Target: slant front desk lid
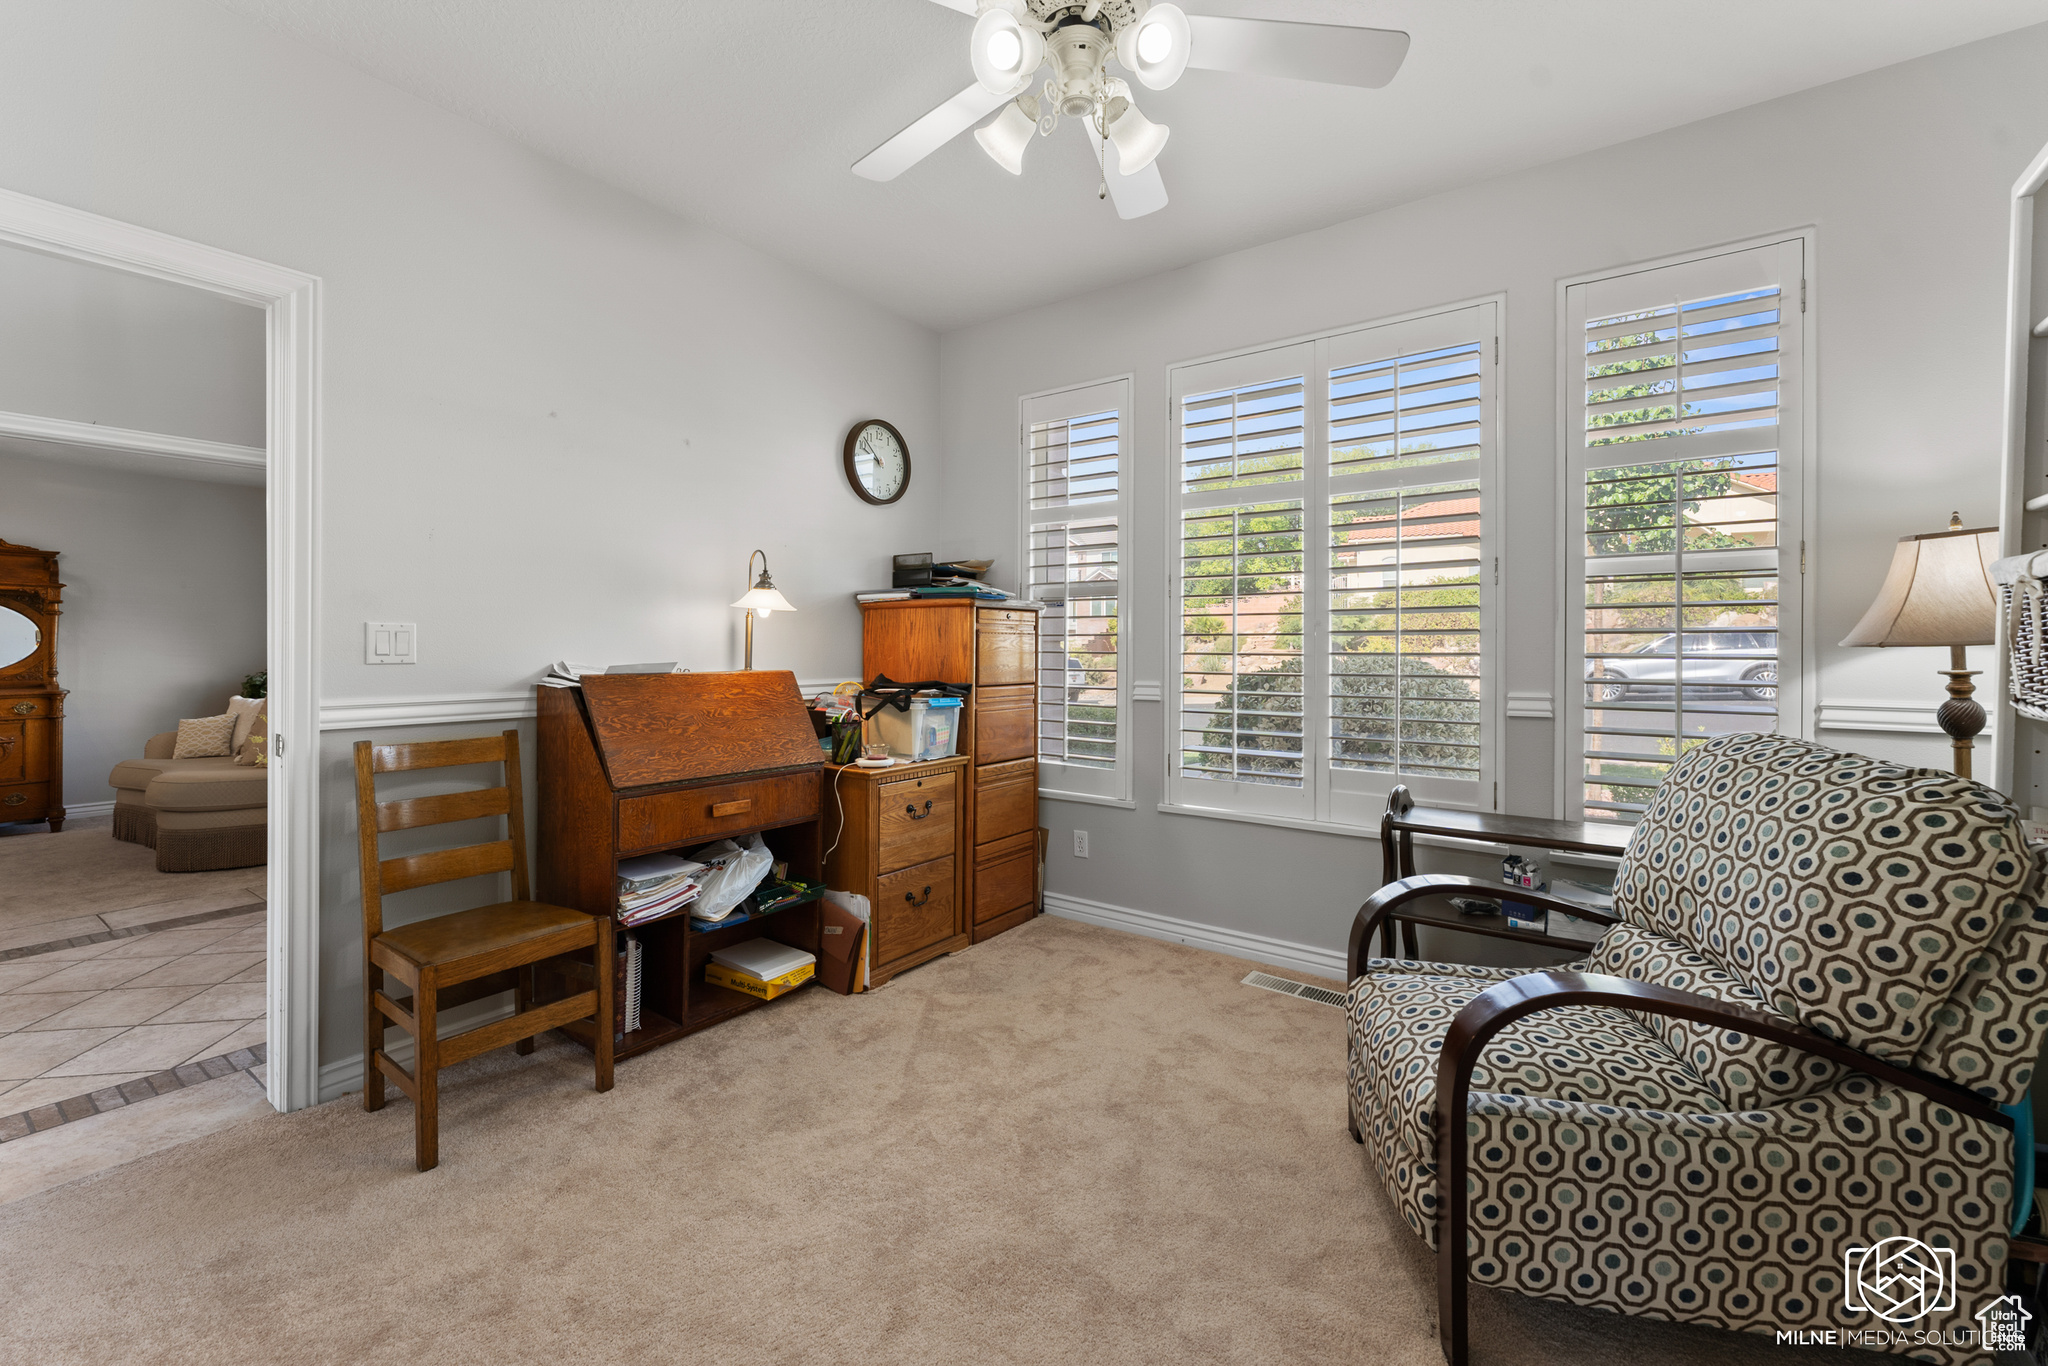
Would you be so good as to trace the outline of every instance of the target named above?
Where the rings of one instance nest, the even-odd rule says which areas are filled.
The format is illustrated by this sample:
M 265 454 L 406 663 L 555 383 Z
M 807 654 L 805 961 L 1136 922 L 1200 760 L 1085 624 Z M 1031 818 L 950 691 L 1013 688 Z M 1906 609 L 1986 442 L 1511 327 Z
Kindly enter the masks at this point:
M 821 766 L 823 757 L 793 674 L 784 670 L 712 673 L 585 675 L 581 688 L 596 745 L 614 789 L 636 788 L 789 767 Z

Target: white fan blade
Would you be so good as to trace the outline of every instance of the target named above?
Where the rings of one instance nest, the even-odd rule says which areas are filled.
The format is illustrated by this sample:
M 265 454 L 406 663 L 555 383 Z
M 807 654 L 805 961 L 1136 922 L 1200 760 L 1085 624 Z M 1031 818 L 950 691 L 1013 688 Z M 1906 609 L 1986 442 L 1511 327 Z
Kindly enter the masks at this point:
M 979 8 L 977 0 L 933 0 L 938 4 L 971 17 L 978 17 Z
M 1377 89 L 1389 83 L 1405 59 L 1410 36 L 1402 31 L 1261 19 L 1190 15 L 1191 43 L 1189 65 L 1203 69 L 1256 74 Z
M 977 82 L 938 106 L 852 165 L 853 173 L 875 181 L 890 181 L 1015 96 L 990 93 Z
M 1164 208 L 1169 201 L 1156 159 L 1131 176 L 1124 176 L 1118 171 L 1118 151 L 1112 146 L 1107 149 L 1106 163 L 1102 168 L 1110 198 L 1120 218 L 1127 220 L 1142 217 Z

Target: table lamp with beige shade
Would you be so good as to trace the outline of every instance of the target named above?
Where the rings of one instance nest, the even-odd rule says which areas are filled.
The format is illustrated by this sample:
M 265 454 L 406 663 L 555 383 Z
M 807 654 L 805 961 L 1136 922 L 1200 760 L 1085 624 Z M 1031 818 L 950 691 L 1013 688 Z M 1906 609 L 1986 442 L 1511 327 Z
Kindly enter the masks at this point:
M 1938 708 L 1936 721 L 1953 742 L 1955 773 L 1970 778 L 1973 738 L 1985 725 L 1986 712 L 1973 698 L 1975 671 L 1967 669 L 1966 646 L 1994 644 L 1998 596 L 1988 568 L 1999 553 L 1996 528 L 1963 529 L 1959 514 L 1952 514 L 1949 530 L 1900 538 L 1886 577 L 1872 605 L 1841 644 L 1845 646 L 1904 647 L 1947 646 L 1952 654 L 1946 674 L 1949 699 Z

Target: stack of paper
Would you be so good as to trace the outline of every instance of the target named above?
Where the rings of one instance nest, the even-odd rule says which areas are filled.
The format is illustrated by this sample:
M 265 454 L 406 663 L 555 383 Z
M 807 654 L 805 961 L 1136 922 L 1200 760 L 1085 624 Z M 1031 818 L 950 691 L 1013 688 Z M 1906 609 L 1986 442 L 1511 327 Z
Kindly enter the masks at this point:
M 545 669 L 540 680 L 541 685 L 558 688 L 580 687 L 580 677 L 585 674 L 597 674 L 605 672 L 603 667 L 584 664 L 577 664 L 565 660 L 551 662 Z
M 619 861 L 618 867 L 618 920 L 623 925 L 638 925 L 670 914 L 694 901 L 701 891 L 701 875 L 706 871 L 705 866 L 674 854 L 657 854 Z

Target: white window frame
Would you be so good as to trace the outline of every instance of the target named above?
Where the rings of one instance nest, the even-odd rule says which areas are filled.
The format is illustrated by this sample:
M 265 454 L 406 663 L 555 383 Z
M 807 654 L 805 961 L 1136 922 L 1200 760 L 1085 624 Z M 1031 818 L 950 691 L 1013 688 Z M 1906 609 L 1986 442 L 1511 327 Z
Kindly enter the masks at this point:
M 1584 672 L 1583 484 L 1587 465 L 1641 463 L 1601 458 L 1588 462 L 1583 430 L 1583 314 L 1575 326 L 1573 290 L 1637 274 L 1710 262 L 1719 257 L 1770 248 L 1797 249 L 1800 270 L 1780 282 L 1786 310 L 1798 309 L 1799 373 L 1780 389 L 1780 630 L 1778 734 L 1812 739 L 1815 725 L 1817 661 L 1815 631 L 1813 553 L 1817 546 L 1819 472 L 1817 378 L 1819 369 L 1817 231 L 1809 226 L 1558 279 L 1556 297 L 1556 566 L 1557 618 L 1555 691 L 1558 721 L 1553 811 L 1564 819 L 1583 820 Z M 1787 477 L 1786 434 L 1795 432 L 1799 445 L 1796 473 Z
M 1032 536 L 1034 526 L 1113 511 L 1118 530 L 1116 761 L 1111 768 L 1045 762 L 1038 751 L 1040 684 L 1034 660 L 1033 689 L 1033 758 L 1037 760 L 1038 790 L 1042 798 L 1132 807 L 1131 643 L 1131 578 L 1133 566 L 1135 486 L 1134 375 L 1128 373 L 1075 385 L 1066 385 L 1021 396 L 1018 402 L 1018 584 L 1020 597 L 1031 592 Z M 1116 498 L 1080 504 L 1077 508 L 1032 509 L 1031 502 L 1031 428 L 1033 424 L 1113 410 L 1118 414 L 1118 492 Z
M 1436 789 L 1421 798 L 1433 804 L 1472 810 L 1498 810 L 1505 713 L 1502 602 L 1499 567 L 1504 539 L 1504 438 L 1500 412 L 1508 373 L 1500 340 L 1506 328 L 1506 294 L 1496 293 L 1252 347 L 1173 362 L 1169 366 L 1165 476 L 1162 487 L 1166 591 L 1161 626 L 1164 658 L 1162 812 L 1359 836 L 1377 835 L 1387 792 L 1398 782 L 1417 788 L 1415 777 L 1347 773 L 1333 784 L 1328 724 L 1329 508 L 1332 486 L 1328 448 L 1329 372 L 1357 362 L 1360 350 L 1399 355 L 1408 344 L 1394 338 L 1370 343 L 1367 334 L 1407 329 L 1420 336 L 1468 311 L 1488 310 L 1465 330 L 1486 348 L 1482 402 L 1482 449 L 1477 462 L 1481 492 L 1481 676 L 1480 774 L 1467 796 Z M 1182 516 L 1181 403 L 1185 395 L 1298 374 L 1305 375 L 1303 479 L 1234 489 L 1228 502 L 1301 501 L 1304 509 L 1304 780 L 1300 789 L 1183 778 L 1178 771 L 1182 720 Z M 1425 485 L 1437 478 L 1428 465 L 1409 468 L 1395 486 Z

